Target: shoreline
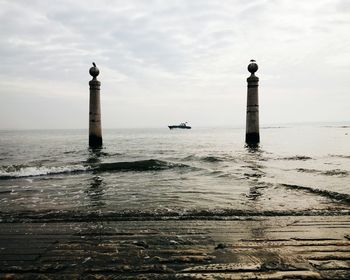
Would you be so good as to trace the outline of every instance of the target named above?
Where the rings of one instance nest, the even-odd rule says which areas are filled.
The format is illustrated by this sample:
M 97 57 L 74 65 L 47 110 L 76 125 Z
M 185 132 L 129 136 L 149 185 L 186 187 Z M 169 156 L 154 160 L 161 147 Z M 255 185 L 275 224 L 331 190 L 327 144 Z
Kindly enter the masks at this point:
M 257 211 L 242 209 L 236 209 L 207 209 L 192 210 L 181 213 L 176 211 L 163 213 L 159 212 L 130 210 L 118 211 L 100 211 L 100 210 L 81 212 L 85 210 L 77 210 L 39 211 L 30 211 L 8 212 L 0 211 L 0 225 L 3 223 L 54 223 L 79 222 L 83 223 L 105 221 L 103 222 L 136 221 L 142 222 L 153 221 L 239 221 L 260 219 L 270 217 L 280 218 L 283 217 L 333 217 L 350 216 L 350 209 L 341 208 L 337 209 L 321 209 L 299 210 L 263 210 Z

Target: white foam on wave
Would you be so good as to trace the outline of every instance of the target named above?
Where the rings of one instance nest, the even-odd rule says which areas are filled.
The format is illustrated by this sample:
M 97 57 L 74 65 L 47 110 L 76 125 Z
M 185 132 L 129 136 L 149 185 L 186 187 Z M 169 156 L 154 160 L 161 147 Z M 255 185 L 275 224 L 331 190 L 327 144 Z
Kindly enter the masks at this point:
M 52 174 L 70 173 L 74 172 L 85 171 L 89 169 L 89 167 L 81 165 L 66 165 L 68 166 L 50 167 L 43 166 L 37 167 L 23 167 L 17 170 L 13 171 L 8 171 L 1 168 L 0 169 L 0 178 L 3 177 L 11 177 L 16 178 L 27 177 L 40 176 Z

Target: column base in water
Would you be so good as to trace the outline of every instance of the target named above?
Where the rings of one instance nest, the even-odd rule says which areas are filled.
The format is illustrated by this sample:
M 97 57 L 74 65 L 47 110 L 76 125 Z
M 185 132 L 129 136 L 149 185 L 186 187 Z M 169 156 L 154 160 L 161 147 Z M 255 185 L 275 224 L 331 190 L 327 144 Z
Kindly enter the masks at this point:
M 259 133 L 246 133 L 246 137 L 245 142 L 248 144 L 258 144 L 260 141 L 260 137 Z
M 94 135 L 89 135 L 89 146 L 92 148 L 101 148 L 102 146 L 102 137 L 101 137 Z

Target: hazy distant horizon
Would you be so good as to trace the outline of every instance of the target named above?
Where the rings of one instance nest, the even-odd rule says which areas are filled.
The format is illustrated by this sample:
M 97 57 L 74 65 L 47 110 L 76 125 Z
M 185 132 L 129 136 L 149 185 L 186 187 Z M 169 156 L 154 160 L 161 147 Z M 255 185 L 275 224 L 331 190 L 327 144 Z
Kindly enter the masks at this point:
M 302 126 L 333 126 L 337 127 L 344 126 L 350 126 L 350 120 L 346 121 L 326 121 L 304 122 L 294 122 L 276 123 L 261 123 L 260 126 L 261 129 L 267 128 L 280 127 L 287 126 L 285 127 Z M 67 128 L 61 127 L 63 128 L 48 128 L 50 127 L 44 128 L 1 128 L 0 131 L 8 131 L 43 130 L 88 130 L 88 125 L 85 127 Z M 117 127 L 103 127 L 102 130 L 107 130 L 140 129 L 168 129 L 168 125 L 180 124 L 180 122 L 175 123 L 171 123 L 160 126 L 152 126 L 154 127 L 149 126 Z M 195 125 L 192 123 L 187 123 L 194 129 L 210 129 L 214 128 L 233 129 L 245 129 L 245 125 L 212 125 L 208 126 L 202 125 Z

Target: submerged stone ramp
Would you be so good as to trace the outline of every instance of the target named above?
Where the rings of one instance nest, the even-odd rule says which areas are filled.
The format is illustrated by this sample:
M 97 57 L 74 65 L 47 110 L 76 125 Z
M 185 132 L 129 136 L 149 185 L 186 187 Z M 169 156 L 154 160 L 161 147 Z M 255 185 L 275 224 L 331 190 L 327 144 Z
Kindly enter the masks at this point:
M 350 216 L 310 216 L 258 217 L 231 217 L 227 220 L 188 220 L 132 221 L 68 222 L 46 222 L 36 221 L 20 223 L 0 223 L 0 279 L 7 279 L 350 279 Z

